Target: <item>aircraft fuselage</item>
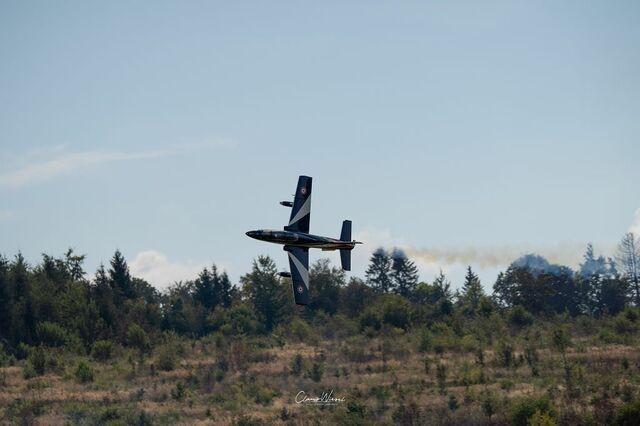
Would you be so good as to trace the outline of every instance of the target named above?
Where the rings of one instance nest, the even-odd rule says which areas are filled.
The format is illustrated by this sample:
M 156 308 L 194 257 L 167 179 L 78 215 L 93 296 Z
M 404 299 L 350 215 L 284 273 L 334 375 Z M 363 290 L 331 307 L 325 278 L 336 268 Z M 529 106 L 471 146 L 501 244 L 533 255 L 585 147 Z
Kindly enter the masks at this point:
M 337 239 L 309 234 L 301 232 L 296 232 L 284 230 L 269 230 L 264 229 L 260 230 L 247 231 L 246 235 L 252 238 L 263 241 L 290 246 L 298 247 L 315 248 L 321 249 L 326 251 L 330 250 L 351 249 L 355 247 L 356 242 L 350 241 L 342 241 Z

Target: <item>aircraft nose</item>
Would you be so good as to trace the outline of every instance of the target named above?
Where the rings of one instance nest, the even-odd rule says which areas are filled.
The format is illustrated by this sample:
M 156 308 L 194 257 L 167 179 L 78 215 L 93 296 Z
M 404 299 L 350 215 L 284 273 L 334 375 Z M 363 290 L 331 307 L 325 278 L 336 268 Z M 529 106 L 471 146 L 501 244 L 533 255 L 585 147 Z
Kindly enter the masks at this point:
M 256 231 L 250 231 L 246 232 L 246 235 L 253 238 L 256 236 Z

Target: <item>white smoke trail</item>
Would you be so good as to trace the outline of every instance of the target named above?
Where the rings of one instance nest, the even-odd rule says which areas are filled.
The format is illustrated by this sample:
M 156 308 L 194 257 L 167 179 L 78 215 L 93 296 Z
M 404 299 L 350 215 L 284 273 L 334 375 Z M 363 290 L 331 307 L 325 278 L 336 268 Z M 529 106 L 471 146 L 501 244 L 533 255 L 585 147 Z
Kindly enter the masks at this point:
M 563 243 L 553 246 L 539 246 L 528 244 L 510 245 L 487 247 L 424 248 L 408 247 L 403 248 L 409 257 L 426 264 L 452 265 L 456 264 L 469 265 L 482 268 L 488 268 L 505 267 L 521 256 L 532 253 L 543 256 L 551 263 L 575 267 L 579 265 L 586 248 L 586 243 Z M 604 255 L 613 251 L 609 244 L 598 244 L 595 251 Z

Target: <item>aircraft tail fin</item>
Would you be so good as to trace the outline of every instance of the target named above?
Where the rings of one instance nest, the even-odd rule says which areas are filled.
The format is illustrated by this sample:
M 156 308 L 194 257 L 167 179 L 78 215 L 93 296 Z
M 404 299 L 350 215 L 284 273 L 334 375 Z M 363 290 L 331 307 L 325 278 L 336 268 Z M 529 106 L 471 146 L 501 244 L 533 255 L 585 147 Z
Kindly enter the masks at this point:
M 347 241 L 351 242 L 352 234 L 352 222 L 349 220 L 344 220 L 342 226 L 340 238 L 341 241 Z M 341 249 L 340 254 L 342 269 L 346 271 L 350 271 L 351 267 L 351 249 Z
M 342 228 L 340 238 L 341 241 L 351 241 L 351 237 L 352 223 L 350 220 L 344 220 L 342 226 Z

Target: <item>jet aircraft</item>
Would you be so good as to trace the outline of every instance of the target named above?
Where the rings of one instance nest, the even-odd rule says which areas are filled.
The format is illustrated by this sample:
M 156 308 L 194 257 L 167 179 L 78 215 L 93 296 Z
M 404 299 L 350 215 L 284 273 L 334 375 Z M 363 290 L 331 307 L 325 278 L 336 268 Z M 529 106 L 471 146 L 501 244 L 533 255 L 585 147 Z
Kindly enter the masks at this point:
M 309 248 L 318 248 L 324 251 L 340 250 L 342 269 L 347 271 L 351 270 L 351 251 L 357 244 L 363 244 L 351 239 L 352 222 L 348 220 L 343 220 L 340 239 L 309 234 L 311 203 L 312 178 L 307 176 L 300 176 L 297 185 L 293 202 L 287 201 L 280 202 L 281 205 L 292 208 L 289 222 L 283 231 L 262 229 L 245 232 L 247 236 L 255 239 L 283 245 L 288 254 L 291 272 L 279 272 L 280 276 L 291 278 L 295 302 L 300 305 L 307 305 L 309 301 L 309 258 L 308 254 Z

